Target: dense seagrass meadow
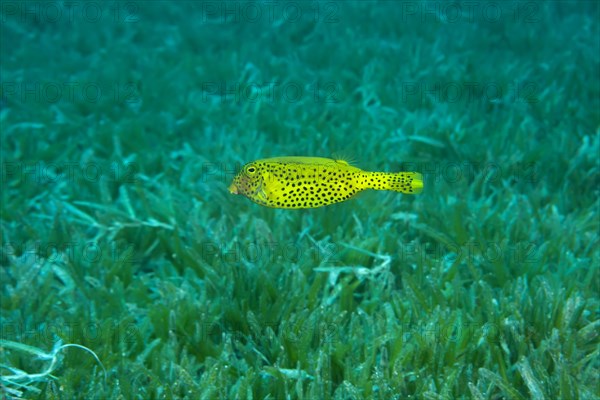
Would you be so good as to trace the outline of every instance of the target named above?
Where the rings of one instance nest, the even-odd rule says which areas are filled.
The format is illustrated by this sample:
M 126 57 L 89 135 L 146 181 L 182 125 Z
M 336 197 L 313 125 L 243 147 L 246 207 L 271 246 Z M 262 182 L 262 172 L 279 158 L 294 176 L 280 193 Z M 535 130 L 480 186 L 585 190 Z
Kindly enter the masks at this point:
M 1 7 L 1 123 L 0 390 L 2 399 L 340 399 L 600 399 L 599 197 L 600 177 L 600 10 L 598 2 L 439 2 L 435 1 L 285 2 L 2 2 Z M 335 205 L 297 210 L 264 207 L 227 190 L 234 177 L 249 161 L 278 156 L 305 156 L 343 159 L 367 171 L 421 172 L 425 190 L 417 195 L 371 190 Z

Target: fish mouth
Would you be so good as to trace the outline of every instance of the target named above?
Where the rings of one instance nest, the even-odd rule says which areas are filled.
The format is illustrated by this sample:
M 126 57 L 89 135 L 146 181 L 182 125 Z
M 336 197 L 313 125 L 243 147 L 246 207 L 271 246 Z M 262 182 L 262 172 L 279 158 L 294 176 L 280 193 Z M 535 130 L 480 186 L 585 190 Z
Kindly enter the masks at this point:
M 228 189 L 231 194 L 239 194 L 238 189 L 236 185 L 232 183 L 229 187 Z

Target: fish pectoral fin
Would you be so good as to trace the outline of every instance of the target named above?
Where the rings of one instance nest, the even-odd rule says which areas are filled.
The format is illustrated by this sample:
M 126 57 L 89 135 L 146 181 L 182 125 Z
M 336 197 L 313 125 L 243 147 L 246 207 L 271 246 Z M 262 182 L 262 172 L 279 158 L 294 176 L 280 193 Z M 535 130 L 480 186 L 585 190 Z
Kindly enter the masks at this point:
M 261 184 L 259 184 L 254 193 L 255 196 L 258 201 L 262 203 L 266 203 L 268 198 L 264 188 L 264 186 L 261 182 Z
M 284 187 L 284 184 L 279 180 L 270 172 L 262 172 L 263 181 L 262 186 L 267 196 L 273 195 L 282 188 Z
M 267 195 L 265 192 L 262 188 L 262 187 L 258 189 L 256 193 L 257 198 L 263 202 L 267 202 Z

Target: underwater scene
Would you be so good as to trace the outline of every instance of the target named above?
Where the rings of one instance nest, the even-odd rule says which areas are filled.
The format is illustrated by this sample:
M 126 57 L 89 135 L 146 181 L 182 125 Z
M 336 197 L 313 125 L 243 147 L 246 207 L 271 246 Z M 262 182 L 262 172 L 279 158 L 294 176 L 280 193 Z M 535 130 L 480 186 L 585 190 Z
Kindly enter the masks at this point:
M 600 399 L 600 2 L 593 1 L 280 1 L 0 1 L 1 252 L 0 257 L 0 399 L 303 399 L 307 400 L 398 399 Z

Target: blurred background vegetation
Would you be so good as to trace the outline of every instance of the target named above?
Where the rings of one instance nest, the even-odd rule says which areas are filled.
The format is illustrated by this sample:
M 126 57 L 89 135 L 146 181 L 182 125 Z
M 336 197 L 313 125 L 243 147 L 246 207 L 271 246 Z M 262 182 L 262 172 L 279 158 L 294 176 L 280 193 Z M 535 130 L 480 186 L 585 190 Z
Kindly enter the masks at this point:
M 7 2 L 2 2 L 0 123 L 2 148 L 0 389 L 4 398 L 423 399 L 590 399 L 599 398 L 598 208 L 600 125 L 599 7 L 597 2 L 187 2 Z M 425 193 L 414 197 L 384 192 L 367 192 L 348 202 L 319 209 L 290 211 L 264 208 L 226 191 L 228 183 L 244 162 L 279 155 L 346 156 L 364 170 L 417 170 L 425 175 Z

